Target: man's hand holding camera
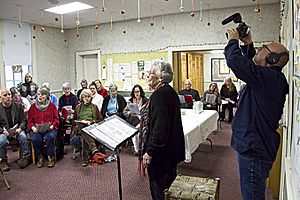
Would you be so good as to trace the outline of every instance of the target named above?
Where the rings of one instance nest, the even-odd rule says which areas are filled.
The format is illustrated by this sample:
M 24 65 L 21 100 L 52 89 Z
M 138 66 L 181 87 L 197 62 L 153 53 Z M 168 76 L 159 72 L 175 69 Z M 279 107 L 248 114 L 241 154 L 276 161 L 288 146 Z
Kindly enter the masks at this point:
M 243 45 L 248 45 L 252 43 L 252 39 L 251 32 L 249 31 L 247 36 L 243 38 L 240 38 L 238 31 L 236 28 L 232 28 L 227 30 L 228 41 L 232 39 L 239 40 L 239 39 L 245 44 Z

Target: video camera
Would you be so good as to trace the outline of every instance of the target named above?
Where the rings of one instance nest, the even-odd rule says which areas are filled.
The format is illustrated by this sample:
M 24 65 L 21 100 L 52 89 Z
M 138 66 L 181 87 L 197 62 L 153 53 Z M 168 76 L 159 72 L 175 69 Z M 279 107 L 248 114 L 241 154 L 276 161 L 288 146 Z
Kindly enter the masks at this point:
M 240 39 L 241 38 L 243 38 L 248 36 L 250 30 L 248 25 L 246 25 L 246 23 L 242 21 L 242 17 L 240 13 L 236 13 L 232 15 L 222 21 L 222 25 L 226 25 L 228 23 L 232 21 L 235 23 L 238 23 L 237 31 L 238 31 Z M 227 34 L 226 35 L 227 37 Z

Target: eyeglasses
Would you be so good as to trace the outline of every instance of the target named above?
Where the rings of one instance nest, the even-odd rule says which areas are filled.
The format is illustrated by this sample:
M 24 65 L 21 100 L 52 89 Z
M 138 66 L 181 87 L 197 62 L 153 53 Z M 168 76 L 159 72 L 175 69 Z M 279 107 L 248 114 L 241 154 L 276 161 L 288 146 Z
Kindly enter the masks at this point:
M 273 52 L 265 45 L 262 45 L 262 48 L 266 48 L 270 54 L 271 53 Z

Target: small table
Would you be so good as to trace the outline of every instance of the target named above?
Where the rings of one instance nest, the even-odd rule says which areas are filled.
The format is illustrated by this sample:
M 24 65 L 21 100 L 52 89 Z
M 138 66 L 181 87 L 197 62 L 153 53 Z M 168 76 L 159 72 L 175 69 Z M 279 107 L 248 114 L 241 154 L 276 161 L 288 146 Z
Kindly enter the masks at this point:
M 218 112 L 214 110 L 203 110 L 203 111 L 199 113 L 195 113 L 195 111 L 191 109 L 181 109 L 182 116 L 182 120 L 185 142 L 185 158 L 186 158 L 185 162 L 191 162 L 192 157 L 191 154 L 198 148 L 199 144 L 205 141 L 210 134 L 212 132 L 216 130 L 217 130 Z

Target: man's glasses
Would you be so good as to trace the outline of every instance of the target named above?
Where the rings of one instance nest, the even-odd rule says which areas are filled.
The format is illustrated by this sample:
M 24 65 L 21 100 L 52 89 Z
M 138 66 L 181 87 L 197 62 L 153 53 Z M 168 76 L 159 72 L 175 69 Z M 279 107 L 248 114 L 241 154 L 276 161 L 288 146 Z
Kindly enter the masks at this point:
M 7 93 L 5 94 L 4 94 L 1 96 L 8 97 L 6 96 L 11 96 L 11 94 Z
M 273 53 L 272 52 L 266 45 L 262 45 L 262 48 L 266 48 L 269 52 L 269 53 Z

